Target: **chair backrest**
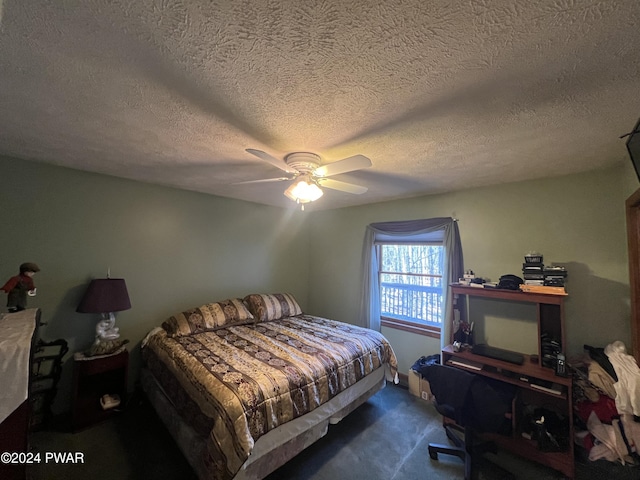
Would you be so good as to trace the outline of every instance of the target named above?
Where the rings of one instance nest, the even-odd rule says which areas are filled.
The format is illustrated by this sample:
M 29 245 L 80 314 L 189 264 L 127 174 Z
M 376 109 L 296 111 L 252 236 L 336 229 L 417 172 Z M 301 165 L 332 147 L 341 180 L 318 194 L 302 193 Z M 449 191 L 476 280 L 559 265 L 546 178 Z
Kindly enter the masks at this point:
M 436 405 L 439 412 L 448 417 L 454 419 L 460 426 L 466 426 L 467 418 L 472 416 L 470 401 L 471 397 L 470 393 L 472 384 L 476 381 L 477 376 L 462 370 L 452 367 L 435 364 L 421 368 L 421 374 L 429 383 L 430 389 L 436 400 Z
M 429 382 L 431 391 L 435 397 L 438 409 L 442 414 L 453 419 L 461 426 L 469 425 L 480 431 L 507 433 L 510 424 L 504 415 L 511 411 L 511 403 L 515 393 L 516 387 L 453 367 L 436 364 L 421 368 L 421 375 Z

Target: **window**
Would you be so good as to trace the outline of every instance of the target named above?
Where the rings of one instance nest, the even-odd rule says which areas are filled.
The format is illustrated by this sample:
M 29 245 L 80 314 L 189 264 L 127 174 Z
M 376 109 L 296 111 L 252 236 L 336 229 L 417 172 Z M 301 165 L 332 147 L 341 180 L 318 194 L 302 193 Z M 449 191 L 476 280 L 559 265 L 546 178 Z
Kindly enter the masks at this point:
M 455 281 L 463 275 L 463 257 L 457 221 L 449 216 L 436 218 L 372 223 L 366 227 L 362 255 L 363 277 L 358 324 L 379 331 L 382 324 L 386 326 L 439 338 L 443 348 L 450 337 L 451 317 L 451 302 L 446 301 L 448 292 L 448 285 Z M 400 280 L 414 276 L 419 277 L 429 275 L 440 276 L 441 293 L 439 303 L 426 311 L 439 312 L 439 316 L 425 316 L 411 320 L 404 320 L 399 317 L 386 316 L 381 313 L 381 272 L 393 272 Z M 440 262 L 430 262 L 434 265 L 440 265 L 439 271 L 411 270 L 403 271 L 403 267 L 384 270 L 381 266 L 382 245 L 440 247 Z M 424 283 L 421 287 L 433 287 L 439 285 Z M 401 281 L 389 282 L 402 284 Z
M 380 313 L 382 325 L 436 337 L 439 337 L 444 314 L 443 293 L 444 248 L 441 243 L 401 243 L 381 242 L 376 244 L 379 261 L 378 270 L 380 293 Z

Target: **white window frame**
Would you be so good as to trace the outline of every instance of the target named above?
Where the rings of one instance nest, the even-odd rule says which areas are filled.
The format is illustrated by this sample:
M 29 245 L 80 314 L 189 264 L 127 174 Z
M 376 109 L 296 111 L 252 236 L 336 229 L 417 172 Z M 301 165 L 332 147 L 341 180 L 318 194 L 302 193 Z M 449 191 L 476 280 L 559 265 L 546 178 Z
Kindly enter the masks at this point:
M 424 274 L 416 274 L 412 272 L 386 272 L 382 271 L 382 245 L 404 245 L 409 244 L 414 245 L 435 246 L 442 247 L 441 258 L 443 262 L 445 253 L 443 241 L 410 241 L 411 236 L 407 236 L 396 240 L 375 241 L 375 245 L 377 258 L 379 259 L 378 266 L 378 283 L 380 290 L 380 321 L 382 326 L 387 327 L 440 339 L 442 330 L 441 326 L 444 319 L 445 312 L 444 299 L 444 291 L 446 282 L 442 275 Z M 442 315 L 439 322 L 415 321 L 387 316 L 382 314 L 382 290 L 383 286 L 382 277 L 383 273 L 394 273 L 434 277 L 441 279 L 441 289 L 440 293 L 442 309 Z

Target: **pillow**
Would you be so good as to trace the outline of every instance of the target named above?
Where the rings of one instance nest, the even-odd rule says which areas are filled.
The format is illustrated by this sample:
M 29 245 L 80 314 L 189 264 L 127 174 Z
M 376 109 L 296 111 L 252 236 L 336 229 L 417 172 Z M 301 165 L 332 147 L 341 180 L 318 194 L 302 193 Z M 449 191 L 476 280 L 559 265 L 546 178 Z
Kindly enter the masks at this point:
M 222 327 L 252 323 L 254 318 L 241 299 L 237 298 L 206 304 L 200 307 L 191 309 L 172 316 L 161 325 L 170 336 L 181 336 L 215 330 Z
M 263 322 L 302 314 L 302 310 L 295 299 L 291 294 L 285 293 L 283 294 L 251 294 L 245 297 L 244 301 L 255 318 L 256 322 Z

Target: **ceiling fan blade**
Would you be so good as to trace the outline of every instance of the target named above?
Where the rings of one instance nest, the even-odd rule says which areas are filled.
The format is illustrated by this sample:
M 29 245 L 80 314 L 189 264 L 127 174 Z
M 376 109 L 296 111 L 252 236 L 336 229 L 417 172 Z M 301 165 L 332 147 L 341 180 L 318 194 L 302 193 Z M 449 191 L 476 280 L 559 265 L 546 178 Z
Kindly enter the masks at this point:
M 298 171 L 288 165 L 283 161 L 278 159 L 263 151 L 254 149 L 246 149 L 246 152 L 256 156 L 261 159 L 267 162 L 288 173 L 298 173 Z
M 292 180 L 292 178 L 284 177 L 280 177 L 276 178 L 273 178 L 254 180 L 231 183 L 233 185 L 252 184 L 259 183 L 278 182 L 283 181 L 287 181 Z
M 314 171 L 314 175 L 321 177 L 326 177 L 348 172 L 365 168 L 371 167 L 372 163 L 369 158 L 363 155 L 355 155 L 332 163 L 320 166 Z
M 362 186 L 336 180 L 324 178 L 319 178 L 318 182 L 320 186 L 352 194 L 362 194 L 368 191 L 367 187 Z

